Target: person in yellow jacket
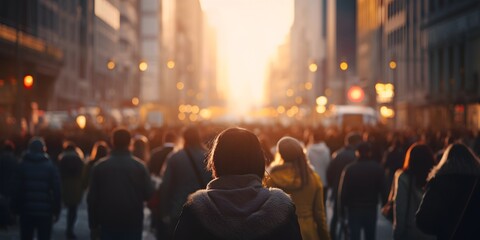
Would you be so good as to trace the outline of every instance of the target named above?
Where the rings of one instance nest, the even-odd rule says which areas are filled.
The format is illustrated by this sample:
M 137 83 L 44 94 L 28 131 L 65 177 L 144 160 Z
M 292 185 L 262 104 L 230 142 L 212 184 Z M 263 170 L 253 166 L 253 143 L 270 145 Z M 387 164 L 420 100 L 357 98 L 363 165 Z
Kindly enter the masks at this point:
M 265 182 L 267 186 L 279 188 L 289 194 L 296 206 L 296 212 L 300 226 L 301 233 L 303 240 L 326 240 L 330 239 L 326 222 L 326 213 L 323 202 L 323 185 L 320 178 L 312 169 L 309 164 L 305 153 L 304 148 L 300 142 L 294 138 L 290 137 L 282 137 L 277 144 L 277 152 L 275 160 L 268 169 L 269 178 L 268 176 Z

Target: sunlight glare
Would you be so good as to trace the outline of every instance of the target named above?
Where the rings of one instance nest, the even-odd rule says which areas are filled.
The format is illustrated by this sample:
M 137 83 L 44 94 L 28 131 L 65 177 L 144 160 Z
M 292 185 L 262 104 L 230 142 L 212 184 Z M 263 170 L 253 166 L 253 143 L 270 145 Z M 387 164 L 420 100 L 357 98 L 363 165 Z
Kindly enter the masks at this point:
M 274 53 L 277 47 L 284 41 L 293 21 L 293 0 L 201 0 L 202 8 L 211 23 L 217 29 L 219 60 L 226 66 L 220 69 L 219 76 L 226 76 L 227 79 L 219 79 L 220 83 L 229 98 L 229 109 L 238 116 L 249 112 L 254 107 L 261 107 L 264 101 L 263 96 L 264 91 L 263 86 L 268 60 Z

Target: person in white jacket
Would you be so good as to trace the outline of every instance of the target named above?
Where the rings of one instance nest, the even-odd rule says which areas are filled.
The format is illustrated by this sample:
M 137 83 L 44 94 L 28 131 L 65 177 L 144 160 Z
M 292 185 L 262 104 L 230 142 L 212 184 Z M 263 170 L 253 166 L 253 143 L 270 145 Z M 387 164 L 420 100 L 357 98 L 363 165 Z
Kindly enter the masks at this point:
M 307 147 L 307 157 L 313 167 L 315 171 L 320 177 L 324 187 L 324 202 L 326 201 L 328 190 L 328 186 L 326 174 L 328 166 L 331 160 L 331 156 L 329 147 L 325 144 L 325 132 L 323 128 L 318 128 L 312 131 L 313 144 L 312 144 Z

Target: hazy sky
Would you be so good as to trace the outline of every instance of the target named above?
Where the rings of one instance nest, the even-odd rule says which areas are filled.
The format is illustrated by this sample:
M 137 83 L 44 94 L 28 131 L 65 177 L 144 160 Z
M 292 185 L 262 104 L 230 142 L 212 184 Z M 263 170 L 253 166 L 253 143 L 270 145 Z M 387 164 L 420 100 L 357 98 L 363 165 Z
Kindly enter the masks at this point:
M 221 70 L 228 71 L 221 75 L 229 79 L 219 79 L 225 83 L 221 84 L 227 88 L 230 106 L 239 114 L 243 114 L 253 106 L 260 106 L 263 102 L 263 84 L 265 76 L 265 72 L 269 57 L 271 57 L 278 45 L 284 41 L 293 20 L 293 0 L 201 0 L 202 7 L 211 23 L 217 30 L 219 53 L 219 60 L 222 61 Z

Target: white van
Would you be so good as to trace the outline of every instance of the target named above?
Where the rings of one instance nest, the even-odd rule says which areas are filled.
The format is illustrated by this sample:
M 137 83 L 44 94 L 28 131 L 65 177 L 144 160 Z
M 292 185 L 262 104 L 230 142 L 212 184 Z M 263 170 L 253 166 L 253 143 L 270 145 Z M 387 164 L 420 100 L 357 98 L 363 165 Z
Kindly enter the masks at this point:
M 332 105 L 323 120 L 324 126 L 336 125 L 340 127 L 346 126 L 355 127 L 360 127 L 366 125 L 376 125 L 379 121 L 379 115 L 377 111 L 371 107 L 354 105 Z

